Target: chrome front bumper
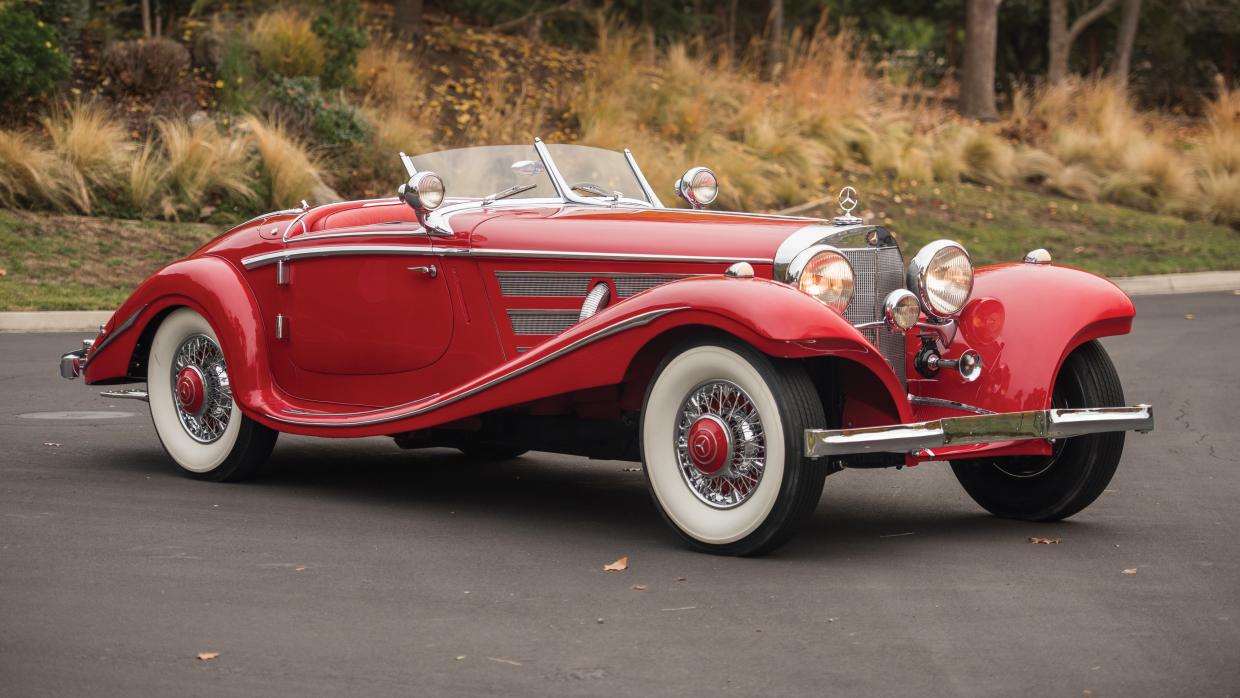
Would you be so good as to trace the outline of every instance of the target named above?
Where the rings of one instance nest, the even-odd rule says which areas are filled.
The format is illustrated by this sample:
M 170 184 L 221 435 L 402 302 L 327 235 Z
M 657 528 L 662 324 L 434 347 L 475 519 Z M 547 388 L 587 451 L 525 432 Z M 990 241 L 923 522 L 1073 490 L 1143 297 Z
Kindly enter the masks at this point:
M 1089 434 L 1122 431 L 1150 432 L 1154 427 L 1152 406 L 1143 404 L 1131 407 L 1041 410 L 948 418 L 930 421 L 877 427 L 839 430 L 809 429 L 804 432 L 807 457 L 814 458 L 869 453 L 907 453 L 936 448 L 1026 440 L 1065 438 Z

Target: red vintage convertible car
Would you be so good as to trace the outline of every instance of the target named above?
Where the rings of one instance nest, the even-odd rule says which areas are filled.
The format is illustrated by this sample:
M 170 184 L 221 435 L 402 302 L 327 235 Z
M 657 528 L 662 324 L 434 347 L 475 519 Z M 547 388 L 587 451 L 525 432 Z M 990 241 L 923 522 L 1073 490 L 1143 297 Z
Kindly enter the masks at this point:
M 1125 294 L 1105 278 L 1052 264 L 1046 250 L 1033 250 L 1023 261 L 975 269 L 964 247 L 946 239 L 923 247 L 907 264 L 892 233 L 851 216 L 855 191 L 840 194 L 846 215 L 832 220 L 702 210 L 719 191 L 712 171 L 692 168 L 674 187 L 691 209 L 665 208 L 629 153 L 536 141 L 533 145 L 467 148 L 402 159 L 410 178 L 393 199 L 339 203 L 269 213 L 238 226 L 146 280 L 84 348 L 61 357 L 61 375 L 99 385 L 146 382 L 146 390 L 112 390 L 104 396 L 148 399 L 157 434 L 170 457 L 188 476 L 215 481 L 248 478 L 266 461 L 280 432 L 327 437 L 391 436 L 402 448 L 453 447 L 479 459 L 509 459 L 530 449 L 642 462 L 653 500 L 672 528 L 693 548 L 721 554 L 761 554 L 785 542 L 818 504 L 826 475 L 847 468 L 901 467 L 946 460 L 970 496 L 997 516 L 1045 522 L 1072 516 L 1099 496 L 1117 468 L 1127 431 L 1153 429 L 1151 406 L 1126 406 L 1117 373 L 1097 339 L 1129 332 L 1135 309 Z

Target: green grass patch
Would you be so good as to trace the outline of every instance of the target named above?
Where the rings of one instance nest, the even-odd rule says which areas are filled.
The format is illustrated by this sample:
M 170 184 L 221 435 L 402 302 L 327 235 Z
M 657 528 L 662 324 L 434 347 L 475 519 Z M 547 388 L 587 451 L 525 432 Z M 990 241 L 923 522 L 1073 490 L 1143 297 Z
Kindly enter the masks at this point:
M 203 224 L 127 220 L 60 215 L 0 209 L 0 311 L 43 310 L 110 310 L 116 308 L 138 284 L 159 268 L 185 256 L 221 232 L 221 227 Z

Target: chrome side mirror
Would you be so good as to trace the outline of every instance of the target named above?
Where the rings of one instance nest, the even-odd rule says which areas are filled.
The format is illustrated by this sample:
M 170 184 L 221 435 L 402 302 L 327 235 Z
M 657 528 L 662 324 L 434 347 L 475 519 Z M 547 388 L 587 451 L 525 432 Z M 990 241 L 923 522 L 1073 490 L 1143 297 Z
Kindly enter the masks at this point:
M 398 197 L 415 211 L 419 223 L 426 227 L 425 216 L 430 212 L 440 207 L 444 200 L 446 191 L 443 179 L 433 172 L 423 171 L 415 174 L 404 184 L 398 188 Z
M 716 199 L 719 191 L 719 186 L 717 177 L 713 171 L 705 167 L 695 167 L 688 170 L 674 185 L 676 195 L 688 202 L 696 210 L 709 205 Z

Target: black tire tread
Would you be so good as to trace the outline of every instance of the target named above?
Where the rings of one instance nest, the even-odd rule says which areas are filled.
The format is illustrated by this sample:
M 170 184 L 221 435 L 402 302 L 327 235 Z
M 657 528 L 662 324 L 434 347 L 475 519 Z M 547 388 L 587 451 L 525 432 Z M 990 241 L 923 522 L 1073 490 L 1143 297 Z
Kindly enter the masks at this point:
M 1100 496 L 1112 479 L 1122 455 L 1125 438 L 1125 432 L 1110 432 L 1076 437 L 1065 444 L 1060 460 L 1047 475 L 1024 480 L 1005 475 L 996 468 L 999 459 L 986 459 L 952 462 L 952 469 L 965 490 L 978 504 L 996 516 L 1029 521 L 1048 522 L 1062 520 L 1080 512 Z M 1087 405 L 1093 407 L 1122 406 L 1124 402 L 1122 386 L 1116 369 L 1100 343 L 1095 340 L 1081 345 L 1067 358 L 1056 382 L 1073 381 Z M 1077 478 L 1071 477 L 1072 469 L 1083 470 Z M 1044 477 L 1055 478 L 1057 484 L 1039 480 Z

